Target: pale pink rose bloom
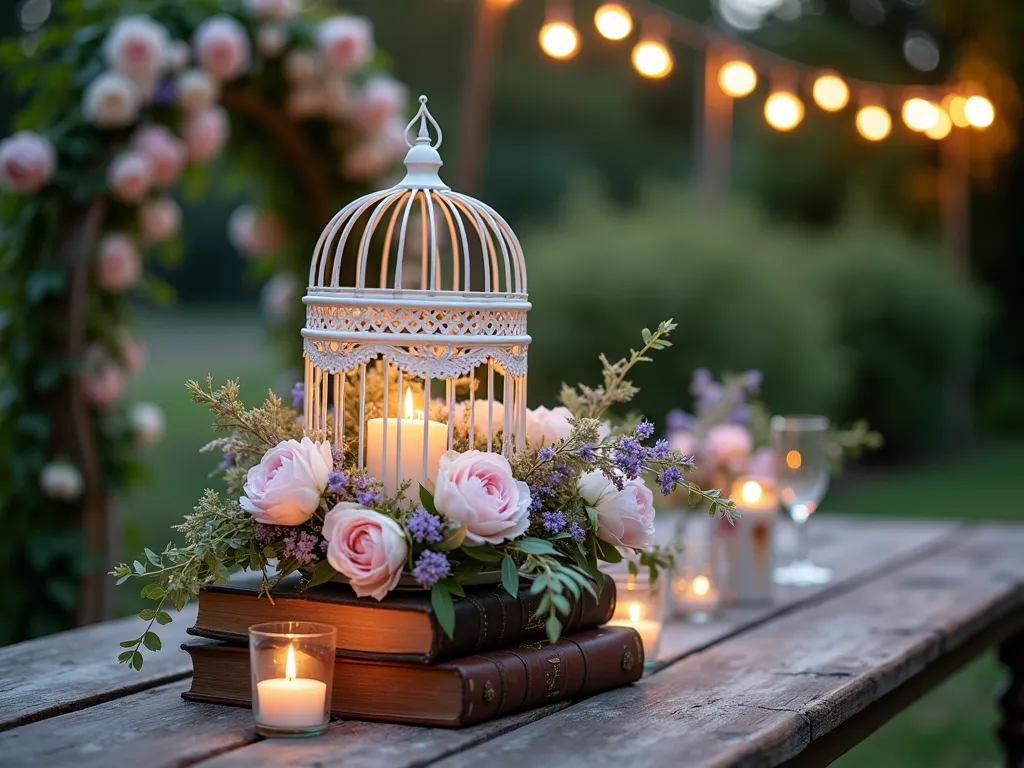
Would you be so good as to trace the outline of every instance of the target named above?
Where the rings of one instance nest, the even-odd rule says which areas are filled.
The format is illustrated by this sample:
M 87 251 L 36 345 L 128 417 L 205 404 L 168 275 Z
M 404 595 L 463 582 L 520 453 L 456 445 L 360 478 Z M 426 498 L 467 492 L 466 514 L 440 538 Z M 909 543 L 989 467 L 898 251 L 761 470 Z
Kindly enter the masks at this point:
M 266 58 L 275 58 L 283 52 L 288 40 L 287 28 L 283 24 L 275 22 L 269 22 L 261 25 L 257 33 L 257 46 L 260 54 Z
M 472 414 L 469 410 L 469 405 L 468 401 L 457 404 L 455 408 L 455 425 L 469 427 L 471 419 L 474 423 L 476 438 L 486 442 L 488 427 L 488 415 L 490 410 L 492 437 L 505 428 L 503 403 L 497 402 L 489 405 L 485 397 L 484 399 L 475 399 Z
M 516 539 L 525 532 L 530 524 L 529 514 L 530 490 L 526 483 L 515 479 L 507 459 L 498 454 L 474 450 L 461 453 L 447 451 L 440 459 L 435 488 L 434 500 L 437 511 L 448 520 L 465 527 L 467 545 L 499 544 L 503 541 Z
M 141 95 L 138 85 L 128 77 L 118 72 L 104 72 L 97 76 L 86 88 L 83 97 L 83 116 L 91 123 L 101 128 L 120 128 L 130 125 L 136 119 L 141 99 Z
M 236 249 L 246 255 L 260 257 L 272 254 L 280 250 L 286 242 L 287 232 L 284 224 L 275 213 L 267 211 L 257 211 L 249 206 L 240 206 L 230 216 L 228 225 L 229 239 Z
M 46 139 L 32 131 L 20 131 L 0 142 L 0 186 L 10 191 L 22 194 L 33 194 L 51 180 L 56 167 L 56 155 L 53 145 Z
M 287 20 L 296 16 L 301 9 L 301 0 L 246 0 L 246 9 L 253 16 L 260 19 Z
M 77 500 L 81 495 L 84 489 L 84 481 L 81 473 L 75 465 L 63 460 L 49 462 L 44 467 L 40 476 L 40 488 L 47 497 L 61 501 L 70 502 Z
M 120 292 L 135 285 L 142 276 L 141 260 L 135 243 L 130 236 L 122 233 L 112 233 L 103 237 L 100 242 L 96 276 L 97 285 L 102 289 L 111 292 Z
M 674 430 L 669 432 L 668 439 L 671 448 L 679 451 L 685 456 L 693 456 L 697 451 L 697 441 L 693 434 L 687 431 L 681 430 Z
M 143 126 L 134 134 L 132 142 L 133 148 L 148 160 L 154 185 L 163 187 L 171 184 L 178 178 L 187 158 L 187 149 L 184 143 L 163 125 L 151 124 Z
M 154 83 L 165 66 L 169 41 L 166 28 L 149 17 L 144 15 L 120 18 L 114 25 L 104 42 L 103 50 L 106 61 L 111 68 L 141 84 Z
M 139 226 L 141 239 L 147 243 L 157 243 L 166 241 L 176 235 L 180 229 L 182 214 L 180 206 L 171 198 L 164 197 L 151 200 L 142 204 L 139 211 Z
M 173 40 L 168 45 L 165 52 L 165 58 L 164 65 L 166 69 L 172 72 L 177 72 L 182 70 L 187 67 L 191 59 L 191 48 L 188 43 L 182 40 Z
M 145 347 L 136 340 L 127 329 L 122 329 L 118 334 L 118 342 L 122 366 L 123 365 L 131 375 L 138 374 L 144 367 L 146 356 L 146 352 Z
M 348 117 L 355 105 L 355 98 L 350 84 L 345 76 L 335 76 L 328 79 L 323 85 L 324 99 L 324 109 L 328 117 L 339 121 Z
M 398 583 L 408 555 L 408 544 L 401 526 L 389 517 L 351 502 L 340 502 L 325 516 L 322 534 L 327 542 L 327 560 L 333 569 L 347 578 L 357 596 L 383 599 Z
M 289 95 L 286 108 L 290 116 L 298 120 L 302 120 L 320 116 L 324 114 L 327 100 L 324 88 L 315 82 L 307 84 L 298 84 Z
M 113 406 L 122 396 L 127 388 L 128 380 L 123 369 L 114 362 L 101 344 L 95 343 L 86 350 L 80 376 L 86 399 L 98 408 L 107 409 Z
M 373 32 L 371 22 L 364 17 L 348 16 L 335 16 L 322 21 L 317 29 L 316 38 L 323 60 L 328 69 L 339 71 L 348 71 L 364 65 L 373 56 L 375 49 L 372 37 Z
M 284 72 L 287 79 L 293 83 L 308 83 L 316 79 L 318 72 L 318 64 L 316 56 L 312 51 L 304 50 L 296 50 L 287 55 L 284 62 Z
M 762 478 L 774 478 L 776 475 L 776 455 L 771 448 L 761 448 L 754 452 L 749 465 L 748 471 L 750 475 Z
M 355 111 L 356 119 L 360 127 L 366 131 L 375 131 L 381 128 L 394 118 L 402 113 L 408 99 L 408 90 L 406 86 L 387 75 L 377 75 L 368 82 L 360 95 Z
M 152 182 L 152 174 L 151 167 L 146 157 L 137 152 L 129 151 L 118 155 L 112 162 L 108 170 L 108 184 L 112 193 L 121 201 L 129 203 L 135 203 L 142 199 L 151 186 Z
M 166 427 L 166 419 L 163 411 L 157 404 L 146 402 L 140 402 L 133 405 L 129 413 L 129 420 L 131 424 L 135 443 L 142 447 L 151 447 L 161 442 L 164 436 Z
M 214 77 L 222 81 L 232 81 L 243 75 L 248 70 L 250 62 L 250 41 L 245 29 L 236 19 L 226 15 L 219 15 L 204 21 L 196 31 L 193 40 L 193 46 L 198 64 Z
M 546 444 L 550 445 L 568 437 L 571 431 L 569 420 L 572 415 L 568 408 L 561 406 L 551 409 L 541 406 L 535 409 L 527 409 L 526 432 L 527 438 L 533 448 L 538 448 Z
M 343 157 L 341 167 L 342 173 L 347 177 L 354 180 L 370 180 L 379 177 L 389 165 L 390 161 L 388 154 L 376 141 L 364 141 L 357 145 Z
M 258 465 L 249 469 L 244 487 L 245 495 L 239 499 L 239 505 L 260 523 L 290 526 L 300 525 L 310 519 L 318 507 L 333 467 L 333 457 L 329 441 L 314 442 L 307 436 L 300 441 L 292 439 L 280 442 L 265 454 Z
M 205 71 L 198 69 L 190 69 L 183 72 L 177 77 L 175 87 L 178 103 L 182 110 L 188 114 L 193 114 L 212 106 L 215 102 L 219 95 L 219 84 Z
M 261 307 L 266 317 L 276 323 L 283 323 L 296 316 L 298 310 L 301 306 L 301 298 L 297 281 L 291 273 L 281 272 L 272 276 L 264 286 L 261 292 Z
M 655 512 L 653 495 L 641 478 L 624 481 L 622 491 L 618 490 L 613 482 L 597 469 L 581 476 L 577 483 L 581 498 L 598 512 L 597 537 L 616 546 L 643 550 L 650 547 L 655 530 L 654 525 Z
M 182 131 L 184 140 L 189 153 L 189 157 L 192 161 L 203 163 L 209 161 L 221 151 L 227 140 L 229 132 L 229 126 L 227 114 L 223 108 L 215 106 L 205 108 L 187 120 Z
M 744 459 L 748 457 L 753 449 L 753 440 L 748 430 L 743 426 L 730 424 L 712 426 L 708 431 L 706 443 L 708 453 L 717 462 L 726 462 L 736 459 Z

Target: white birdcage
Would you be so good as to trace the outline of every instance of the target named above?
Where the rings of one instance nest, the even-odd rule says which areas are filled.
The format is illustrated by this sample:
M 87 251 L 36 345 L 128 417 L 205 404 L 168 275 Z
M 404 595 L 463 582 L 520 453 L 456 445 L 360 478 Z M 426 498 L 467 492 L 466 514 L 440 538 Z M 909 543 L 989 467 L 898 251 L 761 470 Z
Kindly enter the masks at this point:
M 441 453 L 454 448 L 459 428 L 469 428 L 466 447 L 508 453 L 524 444 L 527 397 L 527 276 L 520 242 L 503 218 L 487 205 L 451 190 L 439 177 L 442 132 L 420 96 L 420 109 L 406 128 L 406 177 L 394 187 L 358 198 L 334 216 L 317 242 L 310 268 L 304 340 L 305 372 L 305 418 L 308 429 L 321 431 L 337 446 L 356 451 L 356 465 L 384 482 L 385 494 L 392 495 L 404 480 L 432 485 Z M 432 142 L 428 125 L 437 132 Z

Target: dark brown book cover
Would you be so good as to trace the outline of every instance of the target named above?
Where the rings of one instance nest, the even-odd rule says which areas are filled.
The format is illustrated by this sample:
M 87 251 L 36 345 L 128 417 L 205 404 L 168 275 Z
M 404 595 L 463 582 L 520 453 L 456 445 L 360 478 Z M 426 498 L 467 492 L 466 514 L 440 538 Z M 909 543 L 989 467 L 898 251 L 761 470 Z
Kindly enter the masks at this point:
M 448 638 L 435 620 L 428 592 L 393 592 L 383 601 L 358 597 L 344 584 L 328 583 L 302 592 L 298 574 L 284 578 L 272 592 L 273 601 L 258 597 L 261 573 L 244 573 L 232 577 L 227 583 L 201 591 L 196 625 L 187 631 L 196 636 L 232 642 L 247 642 L 249 625 L 280 620 L 303 620 L 329 624 L 337 627 L 337 653 L 343 656 L 376 660 L 429 663 L 544 639 L 544 621 L 533 617 L 542 596 L 530 594 L 528 585 L 514 598 L 500 586 L 467 588 L 465 598 L 455 600 L 455 638 Z M 612 579 L 605 579 L 597 600 L 586 593 L 572 604 L 571 614 L 562 621 L 565 635 L 606 623 L 615 611 L 615 588 Z
M 442 727 L 458 727 L 571 698 L 583 697 L 636 682 L 643 673 L 644 651 L 639 634 L 630 627 L 606 626 L 567 636 L 552 645 L 544 641 L 507 650 L 478 654 L 429 666 L 374 662 L 336 657 L 331 713 L 336 717 Z M 244 646 L 202 640 L 181 645 L 191 655 L 194 669 L 191 690 L 182 694 L 184 699 L 242 706 L 251 706 L 249 650 Z

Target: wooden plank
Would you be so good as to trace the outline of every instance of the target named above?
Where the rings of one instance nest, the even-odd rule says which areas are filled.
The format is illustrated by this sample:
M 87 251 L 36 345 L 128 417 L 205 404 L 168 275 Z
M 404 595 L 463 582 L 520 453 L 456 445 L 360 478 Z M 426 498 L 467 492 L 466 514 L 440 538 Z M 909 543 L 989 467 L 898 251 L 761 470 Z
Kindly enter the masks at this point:
M 55 766 L 72 765 L 76 768 L 108 768 L 112 766 L 144 765 L 155 767 L 189 765 L 206 757 L 249 743 L 255 739 L 251 712 L 246 709 L 182 702 L 180 694 L 189 684 L 177 682 L 0 733 L 0 763 L 13 766 Z
M 164 649 L 157 653 L 147 653 L 142 671 L 136 672 L 117 662 L 120 641 L 139 635 L 146 623 L 136 617 L 105 623 L 0 648 L 0 731 L 86 707 L 189 676 L 191 665 L 188 655 L 178 648 L 186 637 L 185 629 L 194 624 L 197 608 L 192 604 L 179 613 L 172 613 L 174 620 L 170 625 L 160 628 Z
M 324 737 L 301 743 L 273 741 L 262 742 L 223 754 L 203 764 L 203 768 L 251 768 L 284 764 L 302 766 L 327 765 L 397 767 L 422 764 L 477 745 L 535 722 L 570 706 L 563 703 L 457 731 L 349 722 L 335 724 Z M 839 581 L 860 579 L 895 567 L 935 548 L 951 545 L 959 525 L 944 523 L 912 524 L 888 521 L 864 526 L 860 520 L 833 518 L 824 520 L 812 532 L 816 555 L 820 561 L 834 568 Z M 733 610 L 726 614 L 728 618 L 705 625 L 675 624 L 667 653 L 682 655 L 736 633 L 777 613 L 823 594 L 822 589 L 785 591 L 775 605 L 755 609 Z
M 1024 612 L 1024 529 L 988 525 L 971 531 L 948 549 L 845 590 L 834 590 L 831 598 L 789 613 L 671 665 L 633 687 L 598 696 L 438 763 L 448 768 L 486 763 L 491 768 L 519 765 L 526 754 L 533 763 L 565 766 L 658 766 L 680 762 L 694 766 L 774 766 L 800 753 L 810 744 L 967 643 L 984 636 L 986 629 Z

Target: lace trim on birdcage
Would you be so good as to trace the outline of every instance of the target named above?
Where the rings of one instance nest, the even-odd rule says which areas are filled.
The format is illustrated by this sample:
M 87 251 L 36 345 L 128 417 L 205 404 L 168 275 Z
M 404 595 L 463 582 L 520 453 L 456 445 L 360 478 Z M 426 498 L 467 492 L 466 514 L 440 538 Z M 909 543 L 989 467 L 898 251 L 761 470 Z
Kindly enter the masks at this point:
M 522 344 L 502 347 L 417 346 L 406 347 L 383 344 L 346 343 L 327 340 L 304 339 L 304 355 L 318 368 L 331 374 L 348 372 L 385 355 L 390 362 L 406 374 L 419 378 L 444 379 L 468 375 L 475 368 L 492 360 L 499 373 L 520 376 L 527 374 L 527 346 Z
M 495 337 L 510 336 L 526 335 L 526 311 L 506 310 L 457 309 L 438 307 L 344 307 L 316 304 L 307 306 L 307 329 L 334 331 L 349 333 L 462 335 Z

